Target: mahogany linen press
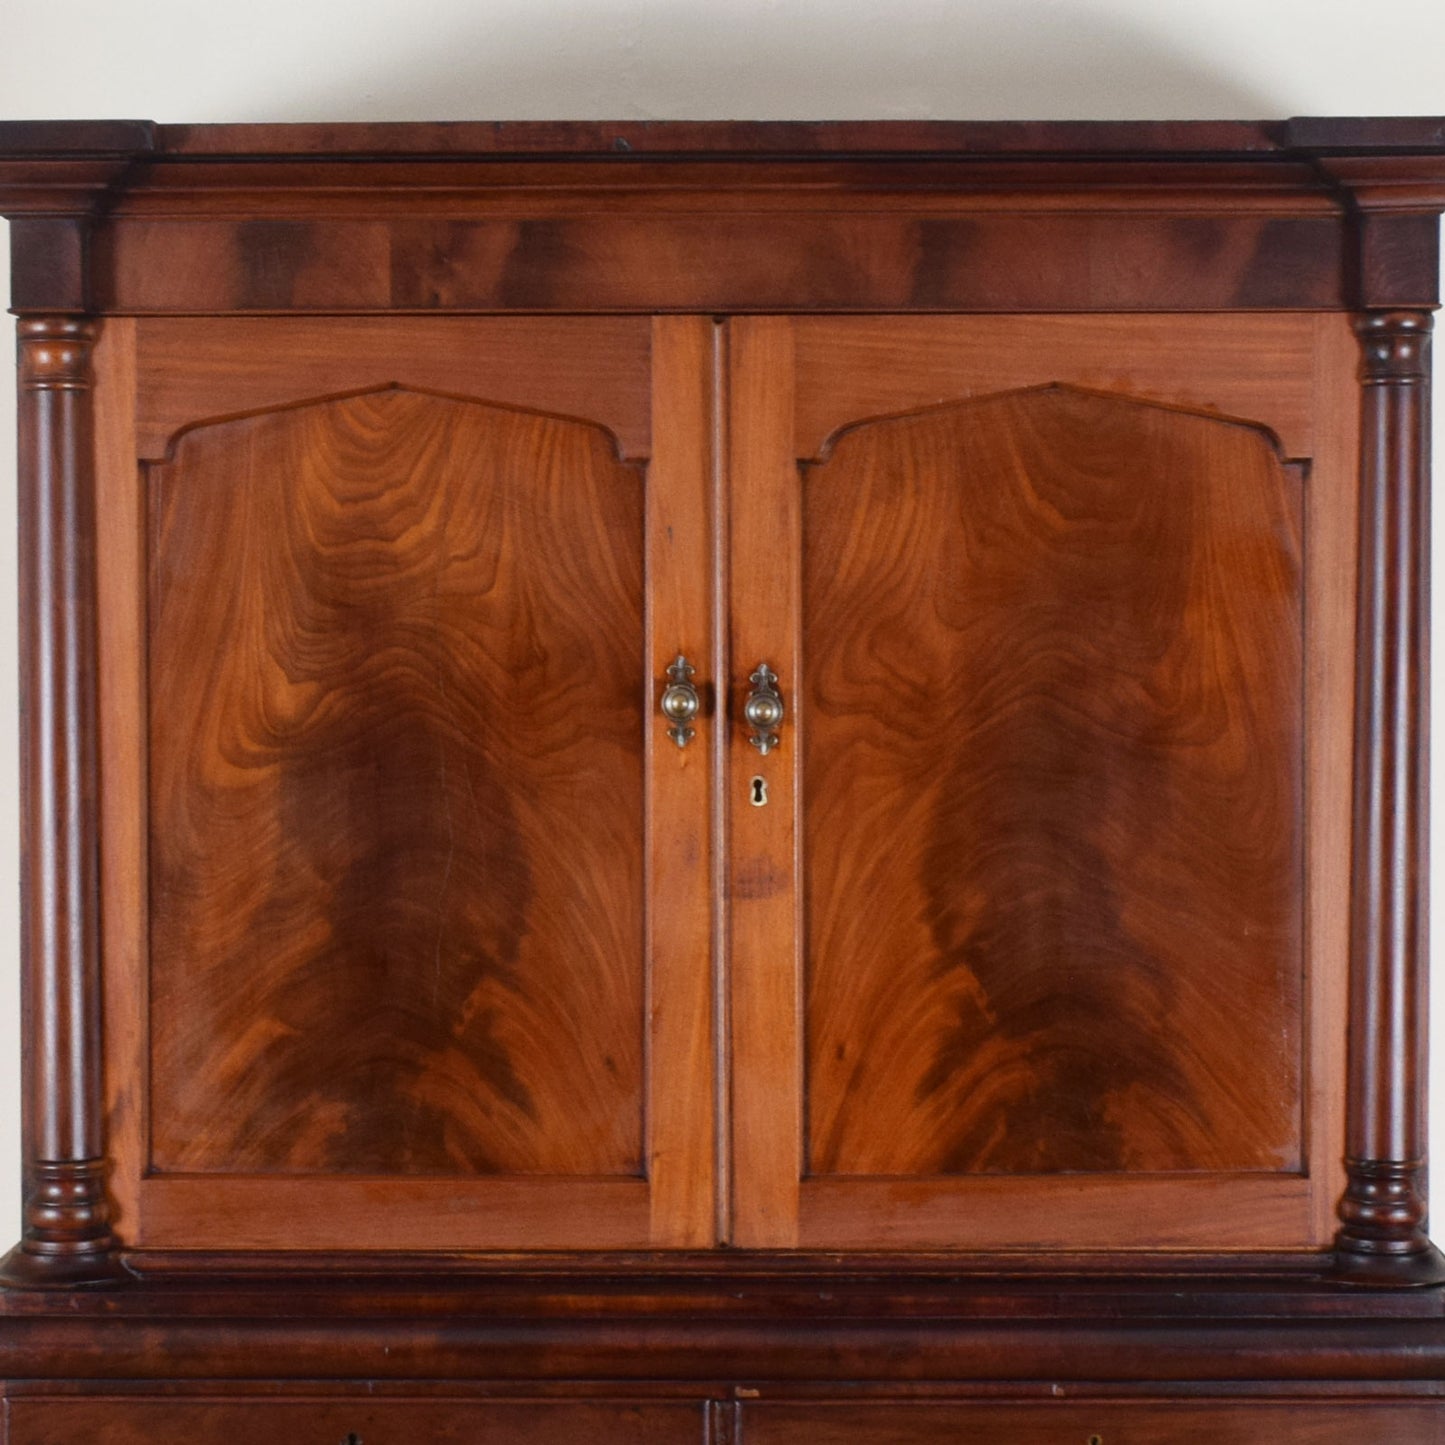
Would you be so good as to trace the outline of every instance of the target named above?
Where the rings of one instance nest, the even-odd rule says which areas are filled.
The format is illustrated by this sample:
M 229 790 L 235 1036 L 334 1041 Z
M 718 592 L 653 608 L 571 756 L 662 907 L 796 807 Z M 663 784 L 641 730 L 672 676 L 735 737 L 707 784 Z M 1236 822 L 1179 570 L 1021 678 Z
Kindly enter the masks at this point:
M 1425 878 L 1429 349 L 1445 194 L 1445 121 L 1306 118 L 1272 123 L 523 123 L 180 126 L 116 120 L 0 123 L 0 213 L 10 218 L 19 352 L 25 1233 L 0 1270 L 0 1361 L 5 1445 L 188 1445 L 197 1441 L 662 1445 L 1336 1445 L 1445 1443 L 1445 1268 L 1425 1224 Z

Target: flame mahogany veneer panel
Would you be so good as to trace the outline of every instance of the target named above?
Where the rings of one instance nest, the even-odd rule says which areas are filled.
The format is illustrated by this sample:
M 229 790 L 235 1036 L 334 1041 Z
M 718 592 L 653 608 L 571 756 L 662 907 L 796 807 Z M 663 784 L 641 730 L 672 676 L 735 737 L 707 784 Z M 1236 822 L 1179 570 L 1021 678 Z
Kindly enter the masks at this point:
M 639 1175 L 643 1151 L 642 470 L 618 461 L 606 432 L 581 422 L 391 388 L 203 427 L 181 436 L 168 462 L 148 468 L 150 549 L 151 1163 L 160 1172 Z
M 804 1012 L 809 1172 L 819 1175 L 1298 1170 L 1302 1164 L 1301 481 L 1257 428 L 1069 387 L 1042 387 L 860 425 L 843 434 L 826 461 L 803 468 L 803 809 L 807 960 Z
M 443 218 L 376 216 L 380 197 L 362 180 L 363 216 L 319 222 L 292 216 L 228 220 L 126 216 L 107 227 L 106 309 L 140 315 L 224 312 L 607 311 L 1113 311 L 1327 307 L 1338 303 L 1342 227 L 1337 214 L 1199 216 L 1070 214 L 1067 200 L 1045 215 L 933 215 L 908 196 L 888 193 L 882 206 L 844 194 L 831 212 L 796 215 L 807 203 L 806 184 L 785 188 L 788 214 L 706 205 L 695 187 L 627 214 L 608 214 L 608 200 L 584 191 L 585 214 L 551 215 L 532 193 L 500 202 L 505 213 Z

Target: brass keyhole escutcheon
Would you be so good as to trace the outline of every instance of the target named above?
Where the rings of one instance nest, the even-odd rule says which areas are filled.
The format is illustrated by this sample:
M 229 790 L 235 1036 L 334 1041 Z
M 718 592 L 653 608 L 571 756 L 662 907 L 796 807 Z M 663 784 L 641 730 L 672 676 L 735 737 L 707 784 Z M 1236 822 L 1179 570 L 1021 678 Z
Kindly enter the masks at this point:
M 1097 1433 L 1089 1435 L 1086 1445 L 1103 1445 L 1103 1436 Z
M 753 807 L 761 807 L 766 806 L 768 799 L 768 785 L 766 779 L 761 776 L 754 776 L 751 781 L 750 801 Z
M 365 1445 L 361 1436 L 355 1432 L 348 1432 L 339 1445 Z

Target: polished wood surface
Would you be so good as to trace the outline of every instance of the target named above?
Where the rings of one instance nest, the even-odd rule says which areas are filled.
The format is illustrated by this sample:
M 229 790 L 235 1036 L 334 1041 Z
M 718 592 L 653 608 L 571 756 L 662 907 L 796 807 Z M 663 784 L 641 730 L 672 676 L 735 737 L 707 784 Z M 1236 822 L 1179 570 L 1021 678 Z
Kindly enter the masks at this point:
M 21 1397 L 9 1403 L 9 1445 L 62 1445 L 97 1437 L 117 1445 L 186 1445 L 198 1439 L 265 1434 L 287 1445 L 334 1439 L 344 1445 L 414 1440 L 458 1442 L 482 1438 L 505 1445 L 557 1445 L 581 1438 L 630 1445 L 894 1445 L 916 1445 L 942 1439 L 966 1439 L 979 1445 L 1054 1445 L 1060 1441 L 1118 1441 L 1125 1445 L 1338 1445 L 1436 1445 L 1445 1440 L 1445 1405 L 1387 1403 L 1134 1402 L 1111 1399 L 1056 1403 L 773 1401 L 476 1401 L 421 1398 L 304 1398 L 264 1401 L 242 1395 L 150 1401 L 113 1397 L 83 1399 Z
M 428 125 L 158 126 L 145 122 L 18 122 L 0 128 L 0 209 L 17 218 L 13 292 L 18 307 L 142 312 L 619 309 L 1213 310 L 1435 304 L 1437 283 L 1417 230 L 1445 201 L 1438 122 L 1425 117 L 1378 121 L 1079 123 L 513 123 Z M 1340 204 L 1343 189 L 1362 204 L 1359 217 Z
M 798 596 L 790 560 L 796 552 L 800 523 L 795 467 L 787 444 L 795 403 L 792 325 L 787 317 L 736 318 L 728 324 L 728 472 L 730 545 L 727 561 L 731 671 L 729 706 L 730 731 L 722 778 L 729 820 L 727 996 L 730 1016 L 729 1078 L 731 1179 L 726 1239 L 741 1248 L 789 1248 L 797 1245 L 802 1100 L 798 1086 L 801 1025 L 798 984 L 801 949 L 796 887 L 798 739 L 808 724 L 796 689 Z M 763 661 L 779 676 L 787 709 L 778 749 L 764 758 L 751 746 L 741 715 L 752 671 Z M 755 778 L 766 786 L 767 805 L 753 807 Z
M 100 906 L 102 929 L 101 1012 L 104 1098 L 110 1171 L 106 1182 L 118 1239 L 135 1239 L 136 1199 L 144 1153 L 147 909 L 145 785 L 147 723 L 143 701 L 146 613 L 144 500 L 135 441 L 136 397 L 135 323 L 127 318 L 108 318 L 95 351 L 95 477 L 97 517 L 98 709 L 106 724 L 99 731 Z
M 1073 386 L 1233 419 L 1252 416 L 1269 431 L 1284 458 L 1312 457 L 1329 414 L 1318 406 L 1315 367 L 1321 352 L 1318 315 L 1287 314 L 1163 317 L 1100 315 L 811 317 L 793 329 L 798 372 L 804 380 L 796 393 L 794 455 L 799 459 L 821 460 L 839 433 L 858 422 L 960 400 L 1049 385 L 1065 377 Z M 1267 390 L 1259 386 L 1260 356 L 1270 357 L 1271 373 Z
M 1295 1170 L 1302 1164 L 1301 487 L 1259 430 L 1093 392 L 1050 386 L 853 427 L 803 480 L 804 822 L 809 1172 L 820 1175 Z
M 484 322 L 424 317 L 355 318 L 287 316 L 262 319 L 241 317 L 151 318 L 136 322 L 137 344 L 144 359 L 128 409 L 134 414 L 137 456 L 162 461 L 179 433 L 198 424 L 390 384 L 593 421 L 614 436 L 621 457 L 647 458 L 652 450 L 651 322 L 639 317 L 491 317 Z
M 1056 1399 L 1089 1395 L 1311 1397 L 1327 1404 L 1371 1397 L 1438 1401 L 1445 1345 L 1437 1290 L 1361 1290 L 1279 1259 L 1254 1259 L 1248 1272 L 1222 1259 L 1120 1270 L 1053 1261 L 1022 1273 L 948 1260 L 730 1253 L 696 1257 L 567 1255 L 489 1260 L 313 1257 L 170 1262 L 127 1289 L 68 1300 L 63 1312 L 34 1292 L 0 1295 L 0 1341 L 15 1393 L 112 1393 L 124 1383 L 140 1398 L 216 1392 L 315 1393 L 320 1383 L 341 1396 L 465 1388 L 490 1395 L 590 1394 L 806 1396 Z
M 24 1237 L 0 1265 L 0 1279 L 44 1287 L 109 1281 L 116 1274 L 104 1174 L 106 1135 L 102 1112 L 97 805 L 96 623 L 92 360 L 97 327 L 90 321 L 57 317 L 21 321 L 19 329 L 19 576 L 20 580 L 22 1025 L 28 1065 L 21 1082 L 25 1182 Z
M 1110 154 L 1217 158 L 1276 153 L 1437 154 L 1443 142 L 1439 117 L 1306 116 L 1280 120 L 1049 120 L 635 121 L 502 121 L 161 124 L 140 120 L 0 120 L 0 152 L 44 158 L 112 154 L 278 156 L 392 155 L 428 159 L 448 155 L 530 153 L 548 156 L 603 155 L 616 159 L 638 152 L 765 155 L 970 153 L 1075 155 L 1087 160 Z
M 88 1400 L 16 1400 L 9 1405 L 7 1445 L 70 1445 L 81 1440 L 103 1440 L 108 1445 L 189 1445 L 198 1440 L 242 1439 L 260 1435 L 281 1445 L 310 1445 L 315 1442 L 361 1445 L 423 1441 L 446 1445 L 483 1440 L 492 1445 L 555 1445 L 583 1439 L 605 1445 L 704 1445 L 702 1403 L 548 1402 L 450 1402 L 434 1400 L 310 1399 L 267 1403 L 240 1398 L 154 1402 L 105 1397 Z
M 1342 1068 L 1347 936 L 1341 849 L 1349 829 L 1350 674 L 1328 661 L 1349 652 L 1355 427 L 1331 403 L 1356 364 L 1349 326 L 1311 317 L 1234 319 L 1227 342 L 1217 318 L 737 318 L 729 324 L 734 403 L 732 569 L 734 647 L 779 671 L 790 710 L 779 753 L 760 761 L 737 729 L 725 788 L 734 808 L 731 959 L 735 1241 L 756 1247 L 1017 1249 L 1321 1247 L 1342 1185 L 1338 1094 L 1321 1085 Z M 766 774 L 782 812 L 744 805 L 751 775 Z M 763 354 L 775 383 L 749 381 L 747 356 Z
M 1362 529 L 1359 576 L 1351 1009 L 1347 1151 L 1349 1184 L 1340 1206 L 1342 1265 L 1361 1274 L 1389 1278 L 1392 1272 L 1445 1280 L 1445 1263 L 1427 1238 L 1425 1193 L 1427 1026 L 1428 762 L 1421 710 L 1428 686 L 1429 354 L 1432 317 L 1422 312 L 1384 312 L 1365 315 L 1359 322 L 1364 390 L 1361 444 Z
M 515 195 L 500 213 L 441 220 L 361 216 L 324 222 L 286 215 L 266 221 L 156 219 L 143 214 L 114 223 L 103 307 L 123 313 L 473 311 L 1004 311 L 1234 310 L 1325 307 L 1338 304 L 1344 233 L 1336 214 L 1236 215 L 1216 220 L 1074 214 L 939 215 L 889 196 L 867 195 L 842 208 L 789 215 L 745 195 L 743 205 L 699 213 L 694 189 L 666 189 L 659 201 L 633 214 L 612 214 L 616 200 L 596 215 L 550 214 L 518 176 Z M 1051 264 L 1020 263 L 1045 251 Z M 578 203 L 599 204 L 588 192 Z
M 680 749 L 668 738 L 659 711 L 650 710 L 648 867 L 650 976 L 648 1019 L 653 1070 L 648 1113 L 651 1239 L 661 1246 L 711 1248 L 720 1237 L 720 1194 L 727 1163 L 719 1130 L 723 1035 L 715 994 L 717 969 L 715 883 L 722 850 L 713 761 L 723 727 L 717 700 L 723 665 L 718 654 L 711 569 L 717 507 L 714 451 L 720 422 L 717 374 L 718 327 L 707 317 L 657 317 L 652 326 L 652 403 L 655 443 L 647 474 L 647 573 L 650 580 L 649 655 L 660 664 L 682 654 L 693 664 L 702 705 L 691 744 Z M 646 700 L 652 710 L 660 699 L 662 678 L 657 678 Z
M 53 750 L 27 797 L 27 1239 L 0 1288 L 0 1433 L 160 1439 L 220 1432 L 369 1442 L 410 1430 L 457 1438 L 838 1439 L 1428 1440 L 1440 1434 L 1445 1318 L 1423 1217 L 1422 857 L 1425 312 L 1435 304 L 1445 141 L 1439 118 L 1279 122 L 160 127 L 147 122 L 0 123 L 0 212 L 12 219 L 12 293 L 42 386 L 21 402 L 37 583 L 26 600 L 27 664 L 61 702 L 24 725 Z M 761 757 L 741 716 L 751 670 L 767 662 L 786 701 L 778 748 Z M 656 711 L 665 667 L 685 652 L 703 702 L 685 750 Z
M 160 1172 L 639 1174 L 642 1101 L 642 483 L 596 427 L 393 389 L 200 428 L 179 440 L 172 460 L 150 470 L 151 1165 Z
M 851 1407 L 845 1404 L 766 1404 L 742 1408 L 742 1433 L 748 1445 L 925 1445 L 925 1441 L 966 1440 L 972 1445 L 1056 1445 L 1062 1441 L 1091 1445 L 1310 1445 L 1436 1445 L 1445 1440 L 1445 1405 L 1322 1405 L 1306 1403 L 1141 1403 L 1101 1400 L 1088 1403 L 977 1405 L 927 1404 Z
M 714 1240 L 714 1141 L 709 1121 L 715 1074 L 707 924 L 695 921 L 708 910 L 707 818 L 667 801 L 708 787 L 697 749 L 681 755 L 655 719 L 656 671 L 697 634 L 696 600 L 707 592 L 705 496 L 711 481 L 706 452 L 685 441 L 688 432 L 708 436 L 711 383 L 695 358 L 710 358 L 713 325 L 703 319 L 557 319 L 530 326 L 506 319 L 412 320 L 392 332 L 374 322 L 333 323 L 335 331 L 300 318 L 271 323 L 213 321 L 118 322 L 101 350 L 99 404 L 105 443 L 99 472 L 106 542 L 101 558 L 104 705 L 112 721 L 103 734 L 107 995 L 108 1106 L 114 1129 L 112 1187 L 127 1244 L 151 1247 L 429 1249 L 702 1246 Z M 453 595 L 442 615 L 425 605 L 425 566 L 394 577 L 394 597 L 380 577 L 344 582 L 345 617 L 382 629 L 393 596 L 401 623 L 417 621 L 415 639 L 442 638 L 448 649 L 425 670 L 401 673 L 417 683 L 419 699 L 445 716 L 434 681 L 450 682 L 471 646 L 515 662 L 497 631 L 474 628 L 456 645 L 435 618 L 466 622 L 504 604 L 506 579 L 552 579 L 566 596 L 532 588 L 536 597 L 552 596 L 535 641 L 561 638 L 586 576 L 615 591 L 629 565 L 634 573 L 633 636 L 627 656 L 601 682 L 578 676 L 576 689 L 623 699 L 631 721 L 633 803 L 608 796 L 595 814 L 599 823 L 626 815 L 632 838 L 594 869 L 599 883 L 631 867 L 637 890 L 652 889 L 637 869 L 664 880 L 677 906 L 634 914 L 633 998 L 612 1000 L 612 1017 L 628 1051 L 612 1061 L 633 1074 L 630 1094 L 605 1064 L 609 1045 L 571 1061 L 561 1030 L 531 1036 L 549 1098 L 595 1163 L 611 1147 L 627 1172 L 582 1173 L 555 1150 L 540 1172 L 498 1173 L 438 1158 L 435 1141 L 420 1140 L 425 1159 L 382 1174 L 347 1163 L 345 1146 L 317 1144 L 334 1155 L 270 1165 L 257 1152 L 228 1163 L 216 1146 L 182 1140 L 176 1147 L 213 1160 L 191 1164 L 171 1157 L 157 1170 L 147 1134 L 159 1122 L 144 1094 L 163 1032 L 176 1039 L 187 1023 L 184 1008 L 167 1024 L 156 996 L 146 847 L 155 770 L 147 755 L 154 735 L 176 739 L 179 767 L 191 752 L 148 705 L 156 666 L 143 643 L 158 614 L 142 604 L 157 562 L 158 530 L 148 526 L 138 484 L 173 471 L 196 441 L 293 424 L 333 411 L 401 402 L 410 423 L 362 430 L 371 462 L 399 479 L 388 513 L 385 487 L 352 502 L 382 526 L 358 544 L 387 547 L 384 537 L 411 538 L 436 583 L 478 567 L 488 553 L 459 545 L 480 526 L 492 526 L 482 541 L 506 554 L 502 587 L 490 597 Z M 460 417 L 499 419 L 506 436 L 560 439 L 543 460 L 558 487 L 541 511 L 588 507 L 589 536 L 626 506 L 624 533 L 592 562 L 575 560 L 567 540 L 549 556 L 509 546 L 521 523 L 546 524 L 531 502 L 524 446 L 511 448 L 501 468 L 514 487 L 505 507 L 468 520 L 478 482 L 461 448 L 449 463 L 442 447 Z M 590 917 L 595 896 L 575 887 L 571 813 L 576 788 L 570 753 L 555 767 L 529 753 L 514 766 L 544 775 L 525 807 L 566 796 L 545 879 L 564 897 L 560 914 L 523 937 L 524 949 L 566 938 L 567 921 Z M 554 950 L 551 965 L 566 976 L 540 1000 L 541 1013 L 564 1014 L 563 1029 L 595 1014 L 587 971 Z M 416 802 L 429 799 L 440 826 L 450 799 L 432 788 L 440 773 L 418 764 L 424 775 L 413 799 L 389 795 L 423 870 L 431 845 L 405 821 Z M 509 710 L 493 708 L 494 730 L 520 716 L 516 736 L 537 736 L 521 663 L 505 680 Z M 608 634 L 588 611 L 565 659 L 537 656 L 537 667 L 572 665 L 579 647 L 606 652 Z M 479 896 L 501 917 L 516 897 L 482 879 L 463 894 L 474 917 Z M 292 560 L 268 575 L 282 579 L 295 561 L 337 581 L 300 532 Z M 433 1036 L 449 1066 L 460 1062 L 445 1037 L 468 1024 L 436 1010 Z M 569 1091 L 593 1065 L 608 1071 L 602 1086 L 574 1108 Z M 624 500 L 594 505 L 593 485 L 604 475 L 619 479 Z M 453 748 L 481 747 L 485 729 L 472 723 L 448 735 Z M 619 777 L 615 758 L 581 769 L 598 787 Z M 436 901 L 444 870 L 439 856 L 433 876 L 417 886 L 418 898 Z M 385 1010 L 369 1025 L 382 1055 L 391 1047 Z M 186 503 L 208 516 L 206 500 L 226 495 L 206 483 Z M 471 1095 L 447 1090 L 440 1097 L 476 1119 Z M 338 526 L 342 517 L 322 485 L 312 498 Z M 585 487 L 571 481 L 578 463 L 600 469 Z M 653 459 L 653 411 L 669 420 Z M 317 1067 L 312 1080 L 323 1091 L 345 1087 Z M 405 1001 L 419 1022 L 428 1007 L 421 991 Z M 386 684 L 386 661 L 378 652 L 369 678 Z M 335 839 L 326 839 L 321 858 L 344 859 Z M 335 680 L 336 695 L 362 678 L 359 671 Z M 524 998 L 512 1020 L 524 1022 L 537 1012 Z M 282 1087 L 273 1100 L 281 1115 L 293 1109 Z M 642 630 L 644 614 L 659 651 L 656 660 Z M 364 1011 L 363 989 L 352 987 L 350 1006 Z M 485 853 L 486 843 L 467 837 L 461 847 Z M 452 699 L 465 710 L 466 677 Z M 182 970 L 173 976 L 183 998 L 188 979 Z M 492 1055 L 459 1066 L 485 1068 Z M 513 1130 L 531 1127 L 513 1111 Z M 402 1159 L 416 1132 L 397 1145 Z M 310 996 L 322 1012 L 325 989 Z M 268 555 L 259 538 L 252 559 Z M 604 725 L 616 734 L 621 713 Z M 612 922 L 602 936 L 617 941 Z

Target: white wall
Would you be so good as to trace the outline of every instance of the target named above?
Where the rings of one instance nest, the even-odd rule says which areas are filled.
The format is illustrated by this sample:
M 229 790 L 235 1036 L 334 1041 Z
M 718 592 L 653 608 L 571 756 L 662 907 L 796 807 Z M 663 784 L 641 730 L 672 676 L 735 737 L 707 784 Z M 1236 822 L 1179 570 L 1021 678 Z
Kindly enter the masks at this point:
M 234 6 L 183 0 L 0 0 L 0 118 L 131 117 L 170 122 L 536 118 L 1275 118 L 1298 114 L 1445 114 L 1445 7 L 1436 0 L 1060 0 L 627 0 L 251 0 Z M 14 535 L 8 520 L 0 522 L 0 900 L 0 1013 L 0 1249 L 18 1232 L 17 1006 Z M 0 367 L 0 520 L 13 517 L 13 385 Z M 1432 1152 L 1445 1160 L 1444 1106 Z M 1445 1009 L 1437 1009 L 1437 1033 L 1445 1041 Z

